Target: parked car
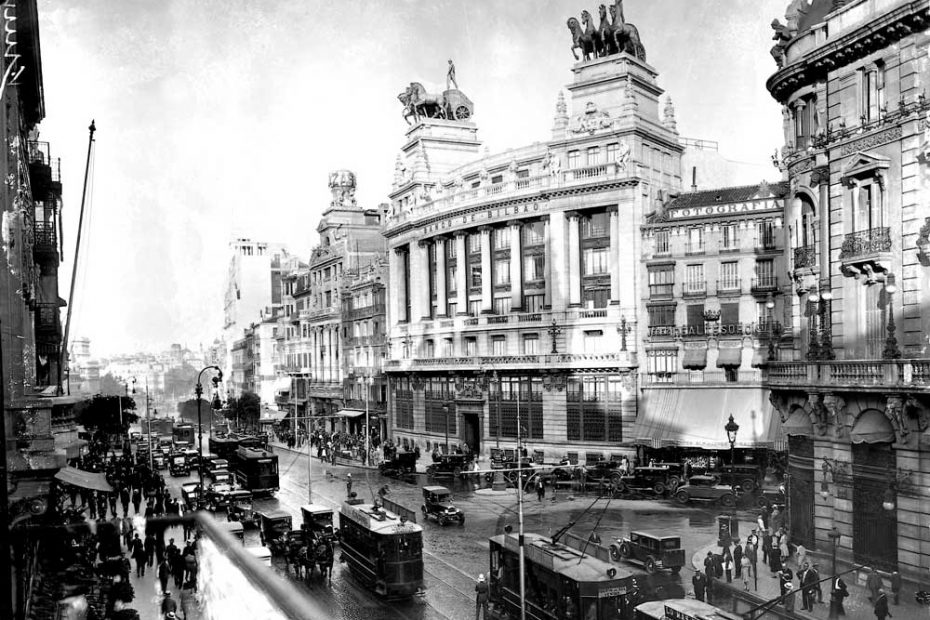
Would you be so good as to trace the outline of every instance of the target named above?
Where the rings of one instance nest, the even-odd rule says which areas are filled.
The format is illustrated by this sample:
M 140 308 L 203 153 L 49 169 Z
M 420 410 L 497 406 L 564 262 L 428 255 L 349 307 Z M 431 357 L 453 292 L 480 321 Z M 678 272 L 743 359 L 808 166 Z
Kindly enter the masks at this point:
M 425 520 L 432 516 L 441 525 L 457 521 L 460 525 L 464 525 L 465 516 L 463 512 L 453 504 L 451 491 L 445 487 L 441 486 L 424 486 L 422 489 L 424 502 L 421 508 Z
M 585 476 L 588 482 L 613 482 L 615 485 L 619 483 L 624 473 L 621 467 L 621 462 L 614 460 L 601 460 L 584 466 L 584 470 Z
M 451 454 L 447 455 L 437 455 L 433 457 L 433 463 L 426 468 L 426 472 L 428 476 L 454 476 L 458 477 L 469 471 L 474 458 L 471 454 Z
M 391 459 L 379 464 L 379 470 L 382 475 L 393 477 L 414 473 L 416 469 L 416 462 L 419 456 L 419 451 L 398 451 L 393 454 Z
M 152 457 L 153 466 L 158 470 L 162 470 L 168 468 L 168 460 L 167 455 L 159 451 L 155 451 Z
M 183 453 L 174 453 L 169 457 L 170 461 L 169 470 L 171 476 L 186 476 L 190 474 L 190 467 L 188 461 Z
M 199 482 L 186 482 L 181 485 L 181 496 L 185 506 L 191 509 L 195 509 L 197 504 L 197 497 L 199 494 L 200 486 Z
M 334 528 L 334 511 L 330 507 L 318 504 L 306 504 L 301 507 L 301 511 L 303 522 L 301 527 L 308 537 L 317 540 L 329 540 L 334 542 L 338 542 L 338 529 Z
M 697 475 L 689 478 L 686 484 L 679 486 L 674 496 L 679 503 L 686 504 L 693 500 L 697 501 L 716 502 L 723 506 L 730 507 L 734 506 L 741 492 L 740 487 L 721 484 L 716 476 L 706 475 Z
M 786 500 L 784 492 L 779 488 L 758 488 L 754 496 L 757 507 L 766 507 L 770 509 L 775 506 L 784 507 Z
M 290 538 L 289 535 L 292 529 L 292 516 L 288 513 L 282 510 L 271 510 L 258 513 L 260 529 L 260 538 L 263 545 L 268 547 L 274 555 L 283 555 L 287 550 Z
M 641 563 L 647 572 L 651 574 L 659 570 L 669 570 L 673 573 L 678 573 L 685 564 L 685 551 L 681 547 L 680 538 L 673 536 L 660 536 L 644 532 L 631 532 L 629 537 L 619 538 L 609 547 L 611 558 L 616 561 L 623 560 Z
M 662 495 L 670 488 L 669 483 L 670 469 L 667 467 L 651 466 L 635 467 L 632 474 L 626 474 L 621 477 L 618 485 L 618 491 L 623 492 L 633 490 L 650 490 L 658 495 Z
M 228 484 L 232 485 L 235 481 L 235 479 L 231 472 L 224 469 L 220 470 L 212 470 L 206 473 L 206 477 L 214 484 Z

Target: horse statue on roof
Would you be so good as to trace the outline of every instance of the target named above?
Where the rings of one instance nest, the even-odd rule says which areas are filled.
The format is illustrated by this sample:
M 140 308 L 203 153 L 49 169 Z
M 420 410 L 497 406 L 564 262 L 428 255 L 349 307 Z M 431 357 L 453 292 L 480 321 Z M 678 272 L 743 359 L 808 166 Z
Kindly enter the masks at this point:
M 411 82 L 407 89 L 398 95 L 398 99 L 404 106 L 403 117 L 410 123 L 409 117 L 413 115 L 414 123 L 419 122 L 420 117 L 447 119 L 444 95 L 428 93 L 423 85 L 418 82 Z
M 644 62 L 646 61 L 646 52 L 639 35 L 638 30 L 635 25 L 625 22 L 623 10 L 623 0 L 615 0 L 614 4 L 610 8 L 610 13 L 613 21 L 612 28 L 614 36 L 615 45 L 619 51 L 627 53 Z
M 596 56 L 597 50 L 592 35 L 582 30 L 581 25 L 577 18 L 572 17 L 567 20 L 567 26 L 572 35 L 573 41 L 571 49 L 576 61 L 581 60 L 589 60 Z M 580 49 L 582 53 L 581 59 L 575 49 Z

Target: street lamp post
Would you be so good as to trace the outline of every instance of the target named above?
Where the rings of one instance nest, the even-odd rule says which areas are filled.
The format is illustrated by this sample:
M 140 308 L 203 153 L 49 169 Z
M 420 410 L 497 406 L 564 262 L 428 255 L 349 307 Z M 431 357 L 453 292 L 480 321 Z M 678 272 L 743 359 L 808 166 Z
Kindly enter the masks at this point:
M 831 530 L 827 535 L 831 541 L 832 560 L 831 567 L 832 572 L 831 587 L 831 591 L 835 587 L 837 576 L 836 559 L 837 547 L 841 538 L 841 534 L 834 525 Z M 837 610 L 831 599 L 828 618 L 834 619 L 838 617 L 838 610 Z
M 777 354 L 773 329 L 773 311 L 775 307 L 774 297 L 770 293 L 765 304 L 767 310 L 768 352 L 767 357 L 768 361 L 776 361 Z
M 222 379 L 222 371 L 217 365 L 211 365 L 202 369 L 198 375 L 197 382 L 195 386 L 195 392 L 197 403 L 198 427 L 198 436 L 199 446 L 198 465 L 199 488 L 198 497 L 198 509 L 203 508 L 204 490 L 203 465 L 204 460 L 201 409 L 201 398 L 203 394 L 203 388 L 201 382 L 202 374 L 208 370 L 214 369 L 218 374 L 212 379 L 216 387 Z M 214 400 L 218 400 L 218 395 L 214 394 Z
M 364 377 L 365 393 L 365 440 L 364 444 L 365 454 L 363 461 L 364 465 L 369 465 L 370 453 L 370 418 L 369 420 L 370 410 L 369 404 L 371 387 L 375 379 L 371 376 Z
M 445 454 L 449 454 L 449 404 L 443 404 L 442 408 L 444 413 L 445 425 Z
M 883 359 L 898 359 L 902 356 L 896 338 L 896 328 L 894 319 L 893 296 L 897 290 L 894 274 L 889 274 L 886 278 L 886 282 L 884 290 L 887 295 L 886 306 L 888 314 L 887 325 L 887 336 L 885 340 L 885 347 L 883 351 Z
M 730 484 L 734 500 L 734 507 L 736 498 L 735 463 L 735 446 L 739 425 L 736 423 L 732 414 L 730 414 L 725 429 L 730 447 L 730 475 L 731 477 Z M 730 511 L 735 514 L 735 507 Z M 732 535 L 732 521 L 730 525 Z

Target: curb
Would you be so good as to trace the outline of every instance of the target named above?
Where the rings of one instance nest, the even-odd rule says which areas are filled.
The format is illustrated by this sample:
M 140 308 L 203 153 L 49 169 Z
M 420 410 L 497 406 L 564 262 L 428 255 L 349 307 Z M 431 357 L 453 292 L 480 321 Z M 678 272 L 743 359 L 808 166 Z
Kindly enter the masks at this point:
M 311 458 L 321 463 L 334 465 L 338 465 L 360 469 L 378 471 L 379 467 L 370 465 L 365 465 L 354 460 L 337 457 L 335 464 L 311 455 Z M 269 442 L 268 446 L 275 450 L 281 450 L 303 455 L 308 455 L 308 451 L 303 449 L 290 448 L 282 444 L 274 443 Z

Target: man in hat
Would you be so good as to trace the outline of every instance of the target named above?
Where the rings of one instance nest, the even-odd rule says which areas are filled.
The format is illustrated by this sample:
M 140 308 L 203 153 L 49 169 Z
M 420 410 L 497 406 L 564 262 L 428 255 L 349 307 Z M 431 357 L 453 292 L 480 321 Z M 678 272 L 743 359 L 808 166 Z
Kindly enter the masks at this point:
M 868 568 L 868 575 L 866 579 L 866 587 L 869 592 L 869 600 L 874 603 L 877 600 L 878 594 L 882 586 L 882 578 L 874 568 Z
M 479 574 L 475 588 L 476 594 L 476 620 L 478 620 L 480 615 L 483 620 L 488 620 L 488 609 L 489 591 L 488 584 L 486 583 L 484 574 Z
M 161 611 L 164 617 L 172 620 L 176 617 L 177 607 L 177 603 L 171 596 L 171 592 L 165 592 L 161 605 Z
M 839 616 L 845 616 L 844 599 L 849 595 L 847 587 L 844 581 L 839 577 L 834 577 L 831 586 L 831 605 L 828 618 L 836 618 Z
M 888 607 L 888 600 L 882 588 L 878 588 L 874 603 L 873 612 L 878 620 L 884 620 L 888 617 L 891 617 Z
M 702 571 L 696 571 L 692 579 L 692 583 L 694 588 L 694 595 L 696 600 L 701 601 L 705 601 L 705 593 L 707 581 L 706 577 Z
M 347 498 L 351 498 L 352 489 L 352 485 L 353 483 L 351 473 L 348 473 L 346 479 L 346 490 Z

